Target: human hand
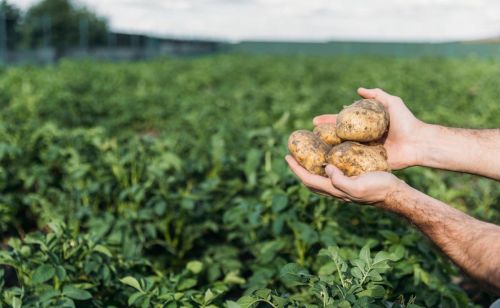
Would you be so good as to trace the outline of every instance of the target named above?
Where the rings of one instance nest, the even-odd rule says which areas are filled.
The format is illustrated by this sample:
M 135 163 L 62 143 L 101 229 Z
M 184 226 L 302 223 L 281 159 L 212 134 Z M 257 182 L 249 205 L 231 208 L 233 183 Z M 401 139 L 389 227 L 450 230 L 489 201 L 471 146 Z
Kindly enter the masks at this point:
M 360 203 L 371 204 L 384 203 L 392 192 L 397 191 L 404 182 L 400 180 L 391 173 L 378 171 L 376 172 L 368 172 L 358 176 L 348 177 L 343 174 L 341 170 L 332 165 L 328 165 L 325 169 L 328 177 L 321 176 L 310 173 L 305 169 L 291 156 L 287 155 L 285 158 L 290 168 L 309 189 L 321 195 L 332 196 L 347 201 L 352 201 Z
M 359 88 L 357 92 L 361 97 L 375 99 L 379 101 L 384 105 L 388 112 L 390 117 L 389 129 L 387 135 L 383 141 L 383 144 L 388 154 L 388 161 L 391 169 L 400 169 L 416 165 L 418 164 L 418 152 L 419 134 L 422 130 L 425 124 L 421 121 L 417 119 L 407 107 L 401 98 L 389 94 L 380 89 L 373 89 Z M 336 114 L 330 115 L 323 115 L 315 117 L 313 120 L 314 125 L 329 123 L 336 123 Z

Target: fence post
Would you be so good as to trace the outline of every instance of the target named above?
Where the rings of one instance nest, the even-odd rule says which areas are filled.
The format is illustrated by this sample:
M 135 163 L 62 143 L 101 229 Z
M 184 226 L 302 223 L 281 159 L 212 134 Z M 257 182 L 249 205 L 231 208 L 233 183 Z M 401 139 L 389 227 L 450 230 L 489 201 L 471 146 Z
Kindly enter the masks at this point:
M 42 17 L 43 35 L 43 45 L 44 49 L 48 49 L 50 47 L 51 41 L 51 18 L 49 15 L 45 15 Z
M 0 60 L 1 64 L 6 64 L 7 62 L 7 31 L 6 26 L 7 28 L 6 22 L 7 22 L 4 10 L 0 6 Z
M 79 26 L 79 30 L 80 48 L 85 51 L 87 51 L 89 46 L 88 30 L 89 26 L 88 21 L 87 19 L 80 19 Z
M 108 42 L 108 47 L 115 47 L 116 43 L 116 35 L 112 32 L 108 30 L 108 36 L 107 34 Z

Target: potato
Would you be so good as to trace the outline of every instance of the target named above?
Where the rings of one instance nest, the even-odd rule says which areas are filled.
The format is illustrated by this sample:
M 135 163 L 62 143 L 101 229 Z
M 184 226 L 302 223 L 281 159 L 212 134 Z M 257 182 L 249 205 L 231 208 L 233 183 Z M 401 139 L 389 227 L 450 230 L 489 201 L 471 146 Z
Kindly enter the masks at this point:
M 363 142 L 367 142 L 380 139 L 386 131 L 389 124 L 389 116 L 383 105 L 379 102 L 373 99 L 364 99 L 358 101 L 351 105 L 345 108 L 338 114 L 336 124 L 336 132 L 337 136 L 344 140 Z
M 334 146 L 341 143 L 343 141 L 337 136 L 336 131 L 336 125 L 334 124 L 321 124 L 317 126 L 316 126 L 313 131 L 315 135 L 319 137 L 323 142 L 331 146 Z
M 341 170 L 342 170 L 345 175 L 350 176 L 355 176 L 366 172 L 375 171 L 390 171 L 390 170 L 387 160 L 387 153 L 384 147 L 380 145 L 372 146 L 365 145 L 355 142 L 346 141 L 332 148 L 327 155 L 327 163 L 334 165 Z
M 327 145 L 312 132 L 304 130 L 300 130 L 292 133 L 288 140 L 288 149 L 291 154 L 298 162 L 302 166 L 310 172 L 319 175 L 325 176 L 324 165 L 326 160 L 326 156 L 330 148 L 328 145 Z

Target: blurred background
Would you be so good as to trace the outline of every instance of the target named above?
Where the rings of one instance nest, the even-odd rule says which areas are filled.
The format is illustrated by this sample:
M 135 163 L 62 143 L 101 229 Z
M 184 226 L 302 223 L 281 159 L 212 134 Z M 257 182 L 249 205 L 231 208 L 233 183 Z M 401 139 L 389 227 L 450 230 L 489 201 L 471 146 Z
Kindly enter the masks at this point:
M 257 0 L 190 0 L 148 1 L 47 0 L 43 1 L 27 0 L 2 0 L 0 7 L 0 59 L 5 63 L 52 63 L 61 58 L 92 58 L 116 60 L 144 59 L 162 56 L 187 56 L 226 52 L 338 55 L 349 54 L 455 56 L 473 55 L 486 56 L 499 56 L 500 28 L 498 21 L 500 5 L 497 1 L 445 0 L 436 1 L 420 0 L 385 0 L 369 1 L 357 0 L 347 2 L 320 0 L 309 1 Z

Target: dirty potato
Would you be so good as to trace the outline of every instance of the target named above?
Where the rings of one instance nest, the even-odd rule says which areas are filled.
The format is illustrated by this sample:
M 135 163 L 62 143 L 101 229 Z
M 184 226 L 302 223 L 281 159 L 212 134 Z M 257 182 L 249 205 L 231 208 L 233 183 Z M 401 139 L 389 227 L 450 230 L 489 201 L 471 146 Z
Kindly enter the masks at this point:
M 345 140 L 363 142 L 368 142 L 381 138 L 386 131 L 389 124 L 389 116 L 383 105 L 379 102 L 373 99 L 364 99 L 358 101 L 351 105 L 345 108 L 338 114 L 336 122 L 336 133 L 338 137 Z
M 291 154 L 298 162 L 302 166 L 310 172 L 319 175 L 325 176 L 324 165 L 326 160 L 326 156 L 330 147 L 321 140 L 312 132 L 304 130 L 300 130 L 292 133 L 288 140 L 288 149 Z
M 385 149 L 382 145 L 372 146 L 365 145 L 355 142 L 346 141 L 332 148 L 327 155 L 327 163 L 334 165 L 341 170 L 342 170 L 345 175 L 350 176 L 355 176 L 366 172 L 375 171 L 390 171 L 390 170 L 387 160 L 387 154 Z
M 328 124 L 321 124 L 315 127 L 313 131 L 315 135 L 319 137 L 323 142 L 331 146 L 334 146 L 341 143 L 343 141 L 337 136 L 336 131 L 336 125 L 327 123 Z

